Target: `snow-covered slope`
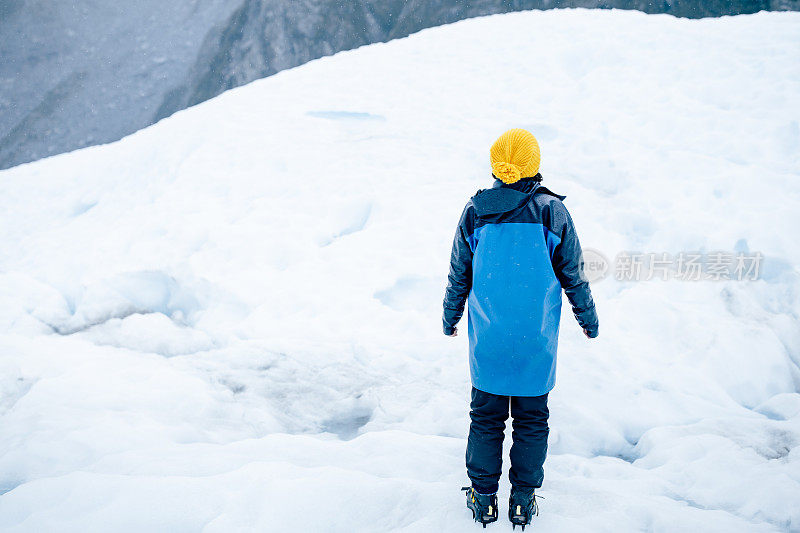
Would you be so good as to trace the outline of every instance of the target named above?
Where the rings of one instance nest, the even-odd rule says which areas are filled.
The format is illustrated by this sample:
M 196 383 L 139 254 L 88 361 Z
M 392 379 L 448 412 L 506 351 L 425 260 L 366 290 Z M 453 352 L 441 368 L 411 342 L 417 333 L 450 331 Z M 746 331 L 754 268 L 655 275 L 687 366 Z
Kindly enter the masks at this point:
M 76 149 L 114 141 L 189 106 L 202 102 L 234 87 L 339 51 L 405 36 L 422 29 L 472 17 L 511 11 L 565 7 L 622 8 L 694 18 L 756 12 L 760 10 L 800 10 L 800 0 L 689 0 L 654 2 L 647 0 L 353 0 L 139 0 L 135 2 L 111 2 L 100 0 L 72 0 L 65 2 L 34 0 L 5 0 L 0 3 L 0 169 Z
M 557 385 L 551 396 L 551 431 L 540 531 L 768 531 L 800 529 L 800 292 L 798 227 L 800 223 L 800 15 L 783 13 L 697 21 L 635 13 L 576 11 L 528 12 L 471 20 L 317 61 L 237 89 L 117 142 L 0 172 L 0 531 L 465 531 L 472 527 L 461 494 L 468 401 L 466 339 L 441 335 L 440 312 L 452 234 L 465 200 L 478 188 L 488 186 L 487 147 L 507 126 L 527 127 L 541 140 L 546 185 L 566 195 L 584 245 L 612 257 L 619 252 L 758 251 L 766 255 L 761 280 L 748 282 L 604 281 L 593 284 L 602 326 L 597 342 L 585 340 L 564 306 Z

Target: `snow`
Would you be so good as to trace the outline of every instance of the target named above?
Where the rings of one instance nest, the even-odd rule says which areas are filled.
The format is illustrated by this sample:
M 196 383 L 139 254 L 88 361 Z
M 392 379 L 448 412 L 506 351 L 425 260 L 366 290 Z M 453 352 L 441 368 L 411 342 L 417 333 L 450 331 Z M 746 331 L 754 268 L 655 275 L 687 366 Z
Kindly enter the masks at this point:
M 552 431 L 538 529 L 545 531 L 798 531 L 800 526 L 800 246 L 793 230 L 800 225 L 800 14 L 776 13 L 694 21 L 616 11 L 559 10 L 477 18 L 320 60 L 231 91 L 121 140 L 0 172 L 0 531 L 10 531 L 464 531 L 474 527 L 462 502 L 469 388 L 465 337 L 445 338 L 439 319 L 452 235 L 465 200 L 479 188 L 488 186 L 487 147 L 508 126 L 528 127 L 540 139 L 545 183 L 566 198 L 583 244 L 612 257 L 619 252 L 759 251 L 766 257 L 759 281 L 598 281 L 593 286 L 601 322 L 600 338 L 587 341 L 564 306 L 557 385 L 550 398 Z

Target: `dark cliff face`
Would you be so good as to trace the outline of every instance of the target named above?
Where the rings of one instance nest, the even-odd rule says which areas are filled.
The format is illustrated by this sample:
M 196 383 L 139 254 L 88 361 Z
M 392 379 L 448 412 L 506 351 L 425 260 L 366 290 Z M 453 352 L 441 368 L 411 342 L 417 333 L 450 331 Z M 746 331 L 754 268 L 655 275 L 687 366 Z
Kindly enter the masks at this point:
M 519 10 L 573 7 L 634 9 L 649 13 L 664 13 L 691 18 L 752 13 L 762 10 L 800 10 L 800 0 L 354 0 L 180 0 L 164 3 L 159 0 L 141 0 L 133 6 L 110 5 L 100 10 L 96 3 L 86 0 L 58 4 L 46 13 L 35 0 L 10 0 L 0 3 L 0 127 L 0 169 L 80 147 L 114 141 L 175 112 L 218 95 L 224 91 L 320 57 L 367 44 L 403 37 L 422 29 L 473 17 Z
M 377 13 L 370 4 L 375 2 L 350 2 L 307 0 L 295 0 L 291 2 L 263 0 L 245 0 L 226 22 L 211 32 L 204 42 L 187 83 L 171 90 L 154 116 L 155 120 L 168 116 L 176 111 L 201 102 L 232 88 L 323 56 L 375 42 L 387 40 L 392 27 L 392 10 Z M 404 2 L 395 0 L 392 7 L 398 11 Z

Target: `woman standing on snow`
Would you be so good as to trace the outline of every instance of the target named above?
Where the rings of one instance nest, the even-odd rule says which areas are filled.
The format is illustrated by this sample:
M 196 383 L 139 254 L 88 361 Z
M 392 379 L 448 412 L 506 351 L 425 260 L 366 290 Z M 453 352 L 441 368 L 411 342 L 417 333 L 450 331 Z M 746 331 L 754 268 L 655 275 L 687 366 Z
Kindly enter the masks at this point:
M 501 474 L 503 430 L 510 411 L 513 419 L 513 443 L 511 451 L 509 518 L 514 525 L 528 525 L 537 510 L 534 490 L 542 486 L 548 431 L 547 395 L 554 385 L 562 289 L 566 292 L 578 322 L 589 339 L 598 336 L 598 320 L 588 283 L 583 276 L 581 248 L 570 216 L 561 197 L 541 185 L 539 144 L 531 132 L 513 128 L 502 135 L 490 149 L 490 160 L 495 182 L 492 188 L 480 191 L 468 201 L 459 221 L 453 245 L 443 315 L 444 334 L 455 337 L 465 304 L 469 300 L 468 331 L 472 393 L 466 467 L 473 486 L 467 488 L 467 504 L 476 520 L 485 525 L 498 519 L 496 492 Z

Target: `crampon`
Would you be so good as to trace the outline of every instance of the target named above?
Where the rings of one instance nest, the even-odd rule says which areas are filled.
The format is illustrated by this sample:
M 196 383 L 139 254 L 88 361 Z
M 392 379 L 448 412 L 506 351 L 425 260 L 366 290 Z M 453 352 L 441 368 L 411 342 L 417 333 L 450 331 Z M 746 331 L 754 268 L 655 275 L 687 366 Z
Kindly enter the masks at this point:
M 514 530 L 519 524 L 524 532 L 526 526 L 530 524 L 533 517 L 539 515 L 539 509 L 535 494 L 532 490 L 528 492 L 518 491 L 513 491 L 509 500 L 509 519 L 512 524 Z
M 474 520 L 481 523 L 485 529 L 488 523 L 494 522 L 498 519 L 497 500 L 496 494 L 486 495 L 478 493 L 471 487 L 464 487 L 460 490 L 466 491 L 466 503 L 468 508 L 472 511 Z

